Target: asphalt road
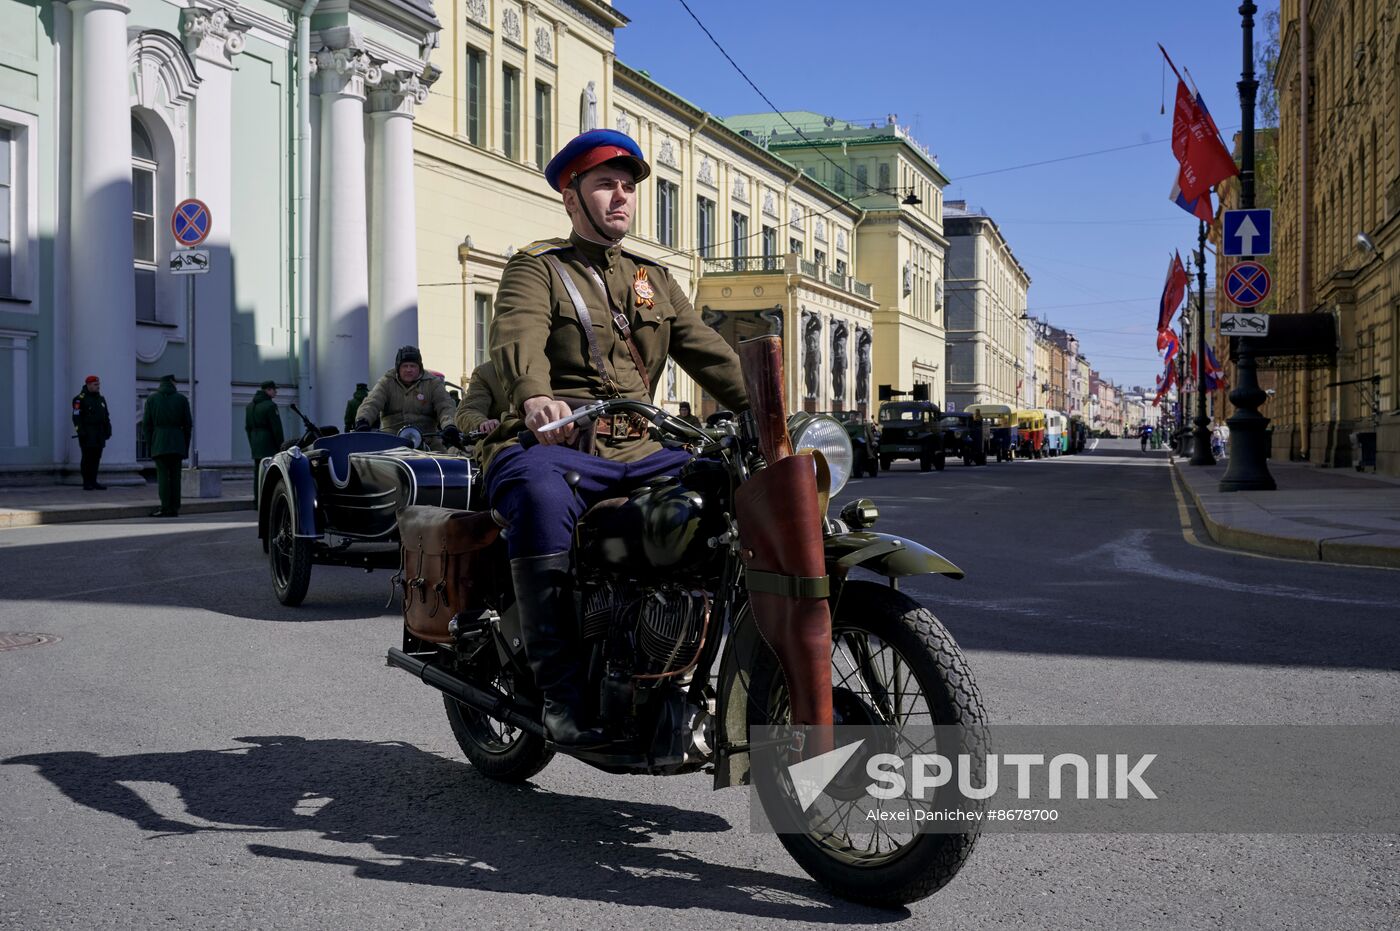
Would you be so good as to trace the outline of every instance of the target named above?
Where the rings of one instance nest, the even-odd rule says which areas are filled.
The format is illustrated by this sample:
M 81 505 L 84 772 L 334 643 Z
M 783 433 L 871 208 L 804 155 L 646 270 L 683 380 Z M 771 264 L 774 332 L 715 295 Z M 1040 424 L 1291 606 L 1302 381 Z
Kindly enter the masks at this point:
M 711 793 L 707 777 L 611 777 L 558 757 L 528 788 L 506 788 L 479 778 L 461 758 L 435 692 L 383 663 L 384 648 L 398 642 L 398 615 L 385 610 L 389 574 L 317 568 L 306 607 L 278 607 L 246 515 L 37 527 L 0 532 L 0 631 L 38 631 L 61 639 L 0 655 L 0 928 L 152 928 L 771 927 L 790 922 L 832 926 L 1061 927 L 1393 927 L 1400 902 L 1400 838 L 1389 836 L 986 834 L 961 874 L 944 891 L 904 912 L 875 911 L 831 899 L 796 868 L 773 837 L 750 834 L 745 790 Z M 884 530 L 912 535 L 965 568 L 967 580 L 919 579 L 903 586 L 939 614 L 967 652 L 994 723 L 1400 723 L 1400 574 L 1238 555 L 1196 544 L 1164 459 L 1122 442 L 1080 457 L 920 474 L 911 462 L 847 490 L 878 502 Z

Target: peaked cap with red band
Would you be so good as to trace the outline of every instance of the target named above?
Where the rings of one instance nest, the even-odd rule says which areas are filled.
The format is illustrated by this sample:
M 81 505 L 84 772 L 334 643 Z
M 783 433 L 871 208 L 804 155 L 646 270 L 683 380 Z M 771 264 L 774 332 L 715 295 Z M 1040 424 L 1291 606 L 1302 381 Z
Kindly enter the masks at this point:
M 633 172 L 635 182 L 650 176 L 651 170 L 638 144 L 628 135 L 612 129 L 594 129 L 576 136 L 553 157 L 545 169 L 546 180 L 555 191 L 561 191 L 583 173 L 604 163 L 616 160 L 625 161 Z

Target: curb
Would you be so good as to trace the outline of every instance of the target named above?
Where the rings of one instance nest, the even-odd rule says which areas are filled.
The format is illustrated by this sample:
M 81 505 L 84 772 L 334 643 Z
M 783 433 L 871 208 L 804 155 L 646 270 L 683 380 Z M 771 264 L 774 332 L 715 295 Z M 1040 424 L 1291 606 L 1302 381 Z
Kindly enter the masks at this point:
M 1181 473 L 1180 464 L 1173 460 L 1171 467 L 1176 480 L 1190 498 L 1211 540 L 1224 547 L 1271 556 L 1354 566 L 1359 565 L 1384 568 L 1400 568 L 1400 548 L 1377 546 L 1349 542 L 1345 539 L 1321 539 L 1290 537 L 1233 527 L 1215 520 L 1205 506 L 1196 490 Z
M 152 509 L 158 506 L 158 502 L 152 501 L 139 504 L 101 506 L 63 505 L 44 508 L 0 510 L 0 529 L 68 523 L 127 519 L 149 517 Z M 180 516 L 250 510 L 254 509 L 252 496 L 206 501 L 192 500 L 182 502 Z

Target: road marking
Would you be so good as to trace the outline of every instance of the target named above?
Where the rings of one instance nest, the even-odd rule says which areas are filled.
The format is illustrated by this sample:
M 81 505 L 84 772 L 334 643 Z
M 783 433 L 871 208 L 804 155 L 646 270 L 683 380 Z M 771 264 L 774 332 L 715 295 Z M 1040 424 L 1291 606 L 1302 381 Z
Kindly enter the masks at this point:
M 1133 530 L 1122 537 L 1070 558 L 1071 563 L 1095 560 L 1103 562 L 1105 557 L 1115 570 L 1218 590 L 1271 597 L 1299 599 L 1326 603 L 1365 606 L 1393 606 L 1393 600 L 1379 600 L 1320 594 L 1306 589 L 1287 586 L 1268 586 L 1234 582 L 1207 574 L 1165 565 L 1153 557 L 1147 545 L 1148 530 Z

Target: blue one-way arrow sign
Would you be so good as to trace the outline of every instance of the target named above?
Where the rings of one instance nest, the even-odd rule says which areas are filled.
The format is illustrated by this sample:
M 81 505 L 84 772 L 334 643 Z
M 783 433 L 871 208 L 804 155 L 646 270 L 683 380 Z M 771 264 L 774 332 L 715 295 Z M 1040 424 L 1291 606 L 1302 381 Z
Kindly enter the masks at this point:
M 1223 255 L 1228 256 L 1258 256 L 1271 254 L 1272 210 L 1263 208 L 1259 209 L 1226 210 L 1223 214 Z

